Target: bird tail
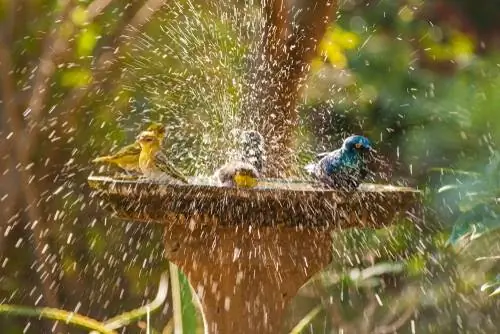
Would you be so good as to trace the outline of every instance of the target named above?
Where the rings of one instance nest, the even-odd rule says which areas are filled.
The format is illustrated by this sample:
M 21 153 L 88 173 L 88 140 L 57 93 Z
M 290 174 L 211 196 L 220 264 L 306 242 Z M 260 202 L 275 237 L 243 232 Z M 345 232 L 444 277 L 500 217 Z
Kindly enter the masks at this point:
M 315 163 L 311 163 L 307 165 L 303 168 L 310 174 L 314 174 L 314 171 L 316 167 L 316 164 Z

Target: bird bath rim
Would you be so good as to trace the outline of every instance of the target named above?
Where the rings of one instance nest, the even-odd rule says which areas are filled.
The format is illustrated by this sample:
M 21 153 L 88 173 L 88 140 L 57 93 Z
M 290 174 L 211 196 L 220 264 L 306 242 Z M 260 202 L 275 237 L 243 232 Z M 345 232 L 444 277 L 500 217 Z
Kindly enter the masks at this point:
M 225 187 L 212 184 L 200 183 L 190 183 L 199 179 L 196 177 L 188 177 L 190 184 L 170 183 L 166 181 L 147 179 L 137 179 L 133 180 L 125 179 L 116 179 L 108 176 L 90 175 L 87 180 L 92 187 L 98 187 L 97 184 L 108 185 L 123 185 L 130 186 L 134 185 L 139 186 L 147 185 L 152 188 L 156 186 L 159 191 L 162 188 L 166 189 L 170 188 L 182 191 L 189 189 L 194 190 L 205 190 L 220 191 L 233 194 L 277 192 L 284 193 L 316 193 L 344 195 L 351 195 L 357 193 L 371 193 L 400 192 L 420 194 L 420 190 L 414 188 L 384 184 L 366 183 L 362 183 L 357 190 L 349 191 L 323 187 L 320 183 L 301 179 L 290 179 L 264 178 L 260 179 L 258 187 L 248 188 Z M 265 185 L 273 185 L 279 187 L 270 187 Z
M 89 185 L 96 190 L 98 195 L 105 197 L 112 206 L 115 213 L 118 217 L 140 221 L 167 222 L 172 214 L 197 217 L 206 216 L 213 222 L 214 218 L 222 225 L 246 224 L 270 226 L 282 225 L 295 226 L 313 226 L 331 228 L 333 224 L 338 227 L 359 226 L 383 226 L 395 216 L 415 216 L 420 205 L 421 192 L 415 189 L 390 185 L 362 184 L 358 190 L 349 191 L 321 188 L 317 183 L 301 180 L 260 179 L 261 186 L 253 188 L 237 188 L 223 187 L 207 184 L 173 184 L 159 181 L 114 179 L 110 177 L 90 175 L 88 179 Z

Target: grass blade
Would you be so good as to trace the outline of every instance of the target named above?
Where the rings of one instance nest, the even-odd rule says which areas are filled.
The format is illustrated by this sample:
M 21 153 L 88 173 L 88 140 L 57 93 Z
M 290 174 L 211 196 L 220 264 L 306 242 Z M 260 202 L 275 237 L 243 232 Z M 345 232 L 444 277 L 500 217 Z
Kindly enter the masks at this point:
M 10 305 L 4 304 L 0 306 L 0 312 L 9 315 L 15 315 L 29 317 L 45 318 L 60 321 L 72 325 L 104 334 L 118 334 L 114 330 L 107 328 L 103 323 L 88 317 L 72 312 L 51 308 L 33 308 L 15 305 Z

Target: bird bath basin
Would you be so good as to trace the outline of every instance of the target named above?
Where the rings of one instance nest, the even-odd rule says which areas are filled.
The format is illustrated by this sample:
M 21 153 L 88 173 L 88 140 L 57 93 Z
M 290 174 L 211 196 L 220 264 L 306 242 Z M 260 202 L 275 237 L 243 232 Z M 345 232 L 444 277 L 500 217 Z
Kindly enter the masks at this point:
M 207 185 L 175 185 L 156 182 L 117 180 L 108 177 L 92 176 L 88 179 L 90 185 L 117 217 L 140 222 L 155 222 L 165 225 L 165 247 L 168 260 L 174 262 L 187 276 L 202 303 L 207 333 L 279 333 L 285 309 L 288 302 L 306 281 L 332 261 L 331 232 L 350 227 L 382 227 L 402 219 L 421 220 L 420 193 L 414 189 L 380 185 L 363 184 L 356 192 L 345 192 L 321 189 L 308 182 L 267 179 L 257 188 L 249 189 L 225 188 Z

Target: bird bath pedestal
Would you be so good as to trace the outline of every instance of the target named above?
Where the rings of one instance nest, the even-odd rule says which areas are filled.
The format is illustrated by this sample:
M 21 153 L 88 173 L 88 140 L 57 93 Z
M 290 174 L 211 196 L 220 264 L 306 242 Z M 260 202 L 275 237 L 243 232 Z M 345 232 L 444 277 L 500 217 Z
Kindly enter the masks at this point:
M 201 302 L 208 333 L 279 333 L 282 325 L 284 312 L 288 302 L 302 285 L 316 273 L 329 264 L 332 258 L 331 231 L 352 227 L 379 227 L 391 224 L 399 219 L 420 217 L 420 192 L 411 189 L 376 185 L 362 185 L 360 189 L 351 193 L 313 188 L 310 183 L 269 180 L 257 188 L 251 189 L 224 188 L 200 185 L 175 185 L 147 182 L 116 180 L 110 178 L 93 176 L 89 178 L 90 185 L 109 203 L 116 216 L 140 222 L 156 222 L 165 225 L 165 247 L 168 260 L 176 264 L 187 276 Z

